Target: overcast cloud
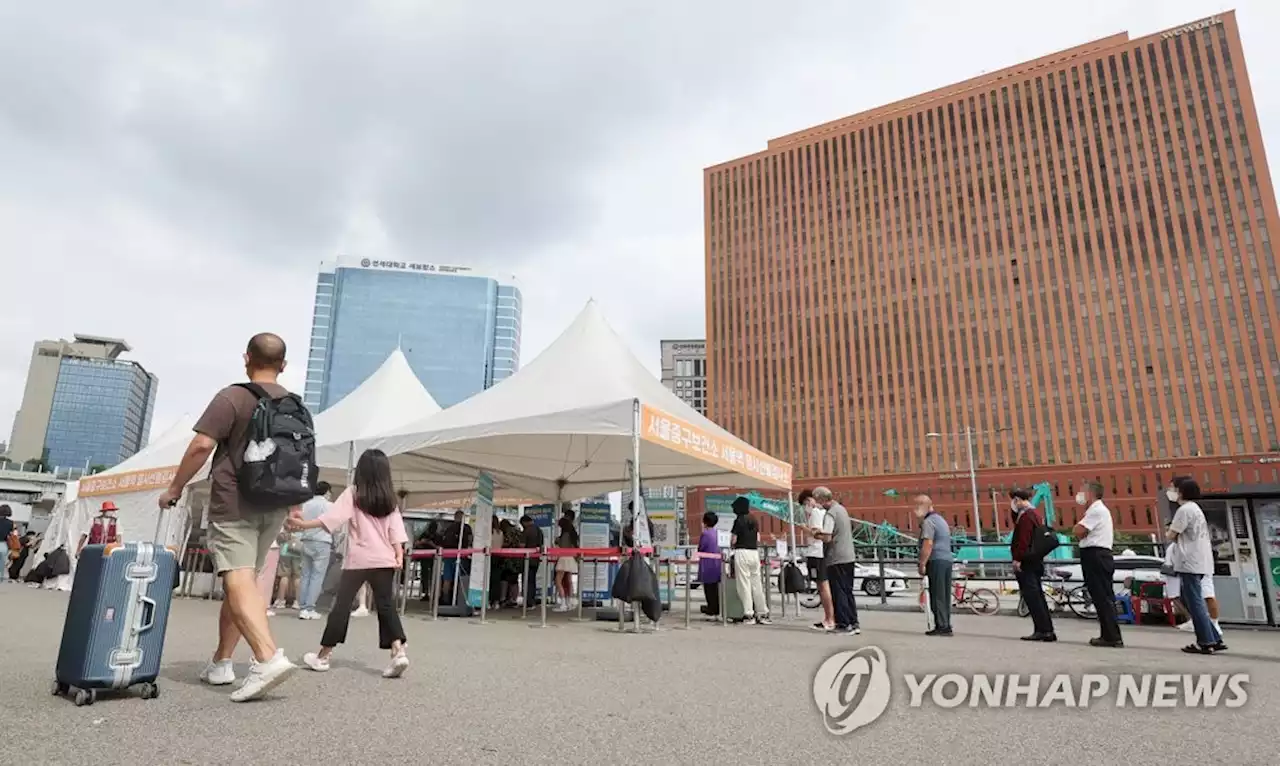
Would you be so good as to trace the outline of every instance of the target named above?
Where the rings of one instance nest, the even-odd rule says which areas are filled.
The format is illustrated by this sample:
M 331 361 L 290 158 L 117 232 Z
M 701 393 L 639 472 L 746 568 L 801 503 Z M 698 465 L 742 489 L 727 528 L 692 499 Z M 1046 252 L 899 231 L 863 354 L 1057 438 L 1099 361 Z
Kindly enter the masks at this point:
M 214 389 L 239 375 L 238 356 L 248 335 L 265 328 L 281 333 L 293 347 L 291 385 L 301 389 L 317 262 L 341 252 L 473 265 L 519 278 L 525 297 L 524 363 L 532 359 L 593 295 L 638 355 L 656 371 L 659 338 L 703 336 L 702 167 L 762 149 L 769 138 L 1120 31 L 1141 35 L 1222 11 L 1229 5 L 1191 0 L 1138 2 L 1025 3 L 706 0 L 700 2 L 396 0 L 196 3 L 0 0 L 0 242 L 3 331 L 0 335 L 0 439 L 5 441 L 21 396 L 32 341 L 82 332 L 127 338 L 137 359 L 161 378 L 155 429 L 202 406 Z M 1280 7 L 1264 1 L 1238 3 L 1253 87 L 1272 158 L 1280 125 Z

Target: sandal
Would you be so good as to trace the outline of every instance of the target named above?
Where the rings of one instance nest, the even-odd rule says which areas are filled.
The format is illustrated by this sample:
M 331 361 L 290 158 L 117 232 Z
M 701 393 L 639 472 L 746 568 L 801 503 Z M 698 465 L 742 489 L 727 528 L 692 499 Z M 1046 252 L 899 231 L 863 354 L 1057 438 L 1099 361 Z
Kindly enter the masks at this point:
M 1192 643 L 1182 648 L 1183 653 L 1208 655 L 1213 654 L 1214 650 L 1210 647 L 1201 646 L 1195 643 Z
M 1225 651 L 1228 649 L 1227 645 L 1220 641 L 1219 642 L 1209 647 L 1209 648 L 1213 653 L 1217 653 Z

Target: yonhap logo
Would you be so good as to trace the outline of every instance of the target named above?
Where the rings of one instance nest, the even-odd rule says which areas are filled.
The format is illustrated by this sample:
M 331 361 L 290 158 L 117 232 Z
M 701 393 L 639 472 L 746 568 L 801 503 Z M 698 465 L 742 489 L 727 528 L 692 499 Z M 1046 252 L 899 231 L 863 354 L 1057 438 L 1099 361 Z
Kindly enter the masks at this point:
M 891 686 L 885 655 L 878 647 L 868 646 L 856 650 L 840 652 L 830 657 L 818 668 L 813 681 L 813 698 L 823 718 L 824 727 L 834 735 L 847 735 L 874 722 L 886 711 L 891 695 Z

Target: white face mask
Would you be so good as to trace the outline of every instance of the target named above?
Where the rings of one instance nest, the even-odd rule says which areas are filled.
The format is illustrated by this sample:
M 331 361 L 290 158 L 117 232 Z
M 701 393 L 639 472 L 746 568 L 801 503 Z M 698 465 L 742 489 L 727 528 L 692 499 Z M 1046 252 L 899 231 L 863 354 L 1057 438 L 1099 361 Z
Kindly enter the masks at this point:
M 1078 505 L 1082 506 L 1086 505 L 1087 495 L 1083 492 L 1078 492 L 1075 497 L 1075 500 Z
M 1170 489 L 1166 491 L 1166 495 L 1169 501 L 1175 503 L 1179 501 L 1179 495 L 1177 490 Z

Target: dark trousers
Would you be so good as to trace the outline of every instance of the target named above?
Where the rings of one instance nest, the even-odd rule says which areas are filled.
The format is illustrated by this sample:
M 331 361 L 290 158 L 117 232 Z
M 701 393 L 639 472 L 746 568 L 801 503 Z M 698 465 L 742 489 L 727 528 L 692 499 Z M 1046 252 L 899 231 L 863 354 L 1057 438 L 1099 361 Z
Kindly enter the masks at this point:
M 541 562 L 535 559 L 530 559 L 528 572 L 529 572 L 528 582 L 525 583 L 525 603 L 532 606 L 540 602 L 541 598 L 545 596 L 538 574 Z
M 343 557 L 335 553 L 331 553 L 328 567 L 323 582 L 320 595 L 316 604 L 317 610 L 333 610 L 341 577 Z M 351 605 L 349 601 L 346 605 L 346 611 L 351 611 Z
M 1017 579 L 1021 596 L 1026 605 L 1033 624 L 1034 633 L 1044 635 L 1050 635 L 1054 634 L 1053 622 L 1043 587 L 1044 568 L 1042 563 L 1022 564 L 1017 575 Z
M 1114 572 L 1114 560 L 1112 551 L 1108 548 L 1094 547 L 1080 548 L 1079 553 L 1085 585 L 1096 611 L 1101 631 L 1101 640 L 1109 642 L 1120 642 L 1122 638 L 1116 614 L 1113 576 Z
M 832 597 L 835 624 L 837 629 L 859 626 L 856 599 L 854 595 L 855 563 L 832 564 L 828 563 L 826 572 Z
M 927 561 L 925 573 L 928 578 L 930 605 L 934 620 L 935 629 L 939 631 L 952 631 L 951 611 L 953 576 L 953 561 L 932 559 Z
M 321 647 L 332 648 L 345 642 L 351 615 L 350 605 L 361 587 L 368 582 L 373 596 L 379 624 L 379 646 L 383 649 L 391 649 L 393 641 L 399 640 L 402 644 L 408 642 L 394 602 L 394 582 L 399 570 L 392 568 L 380 569 L 343 570 L 340 581 L 334 609 L 330 611 L 321 641 Z
M 702 585 L 705 592 L 706 605 L 703 609 L 703 613 L 709 616 L 719 616 L 721 607 L 720 604 L 720 594 L 721 582 L 715 582 L 713 583 L 706 583 Z

